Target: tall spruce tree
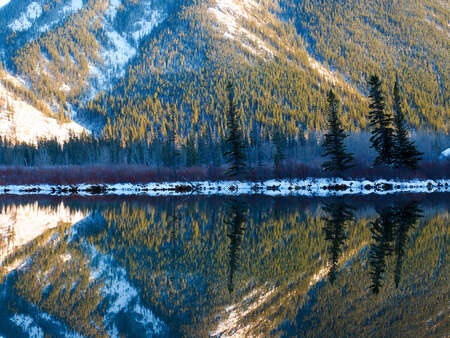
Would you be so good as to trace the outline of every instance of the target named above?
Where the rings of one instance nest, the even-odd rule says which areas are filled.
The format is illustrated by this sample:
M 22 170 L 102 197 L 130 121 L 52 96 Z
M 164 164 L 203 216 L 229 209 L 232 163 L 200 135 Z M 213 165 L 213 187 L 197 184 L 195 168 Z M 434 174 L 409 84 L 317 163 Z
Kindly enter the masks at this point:
M 227 125 L 228 127 L 228 136 L 226 140 L 227 148 L 225 155 L 229 163 L 229 167 L 227 171 L 228 176 L 236 178 L 240 176 L 245 172 L 246 168 L 244 148 L 244 144 L 242 140 L 242 137 L 238 122 L 238 119 L 236 105 L 234 101 L 233 90 L 233 85 L 230 81 L 227 85 L 227 91 L 229 104 Z
M 418 151 L 413 141 L 409 139 L 402 107 L 399 86 L 396 80 L 394 88 L 394 159 L 394 165 L 399 168 L 404 167 L 414 170 L 418 168 L 418 163 L 421 159 L 423 153 Z
M 370 125 L 372 134 L 370 140 L 372 144 L 371 146 L 379 153 L 374 162 L 374 165 L 384 164 L 389 166 L 393 164 L 394 160 L 394 155 L 393 130 L 391 126 L 392 122 L 392 118 L 391 115 L 385 112 L 385 106 L 384 99 L 381 87 L 381 82 L 377 75 L 372 75 L 368 83 L 369 87 L 369 96 L 370 100 L 369 109 L 369 125 Z
M 347 152 L 344 142 L 345 138 L 348 136 L 344 131 L 338 116 L 339 106 L 339 102 L 332 90 L 330 90 L 327 97 L 328 105 L 328 132 L 324 135 L 325 139 L 322 146 L 324 149 L 322 156 L 331 158 L 328 161 L 324 162 L 322 166 L 323 170 L 337 172 L 341 174 L 346 170 L 354 166 L 353 161 L 353 154 Z

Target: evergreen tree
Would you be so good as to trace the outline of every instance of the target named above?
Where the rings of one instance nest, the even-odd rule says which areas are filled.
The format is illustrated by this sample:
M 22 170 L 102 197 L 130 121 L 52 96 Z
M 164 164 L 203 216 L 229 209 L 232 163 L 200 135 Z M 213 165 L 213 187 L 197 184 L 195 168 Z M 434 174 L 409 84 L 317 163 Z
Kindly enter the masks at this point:
M 238 119 L 236 105 L 234 101 L 233 92 L 233 85 L 230 81 L 227 85 L 227 91 L 229 104 L 228 111 L 228 120 L 227 122 L 228 126 L 229 134 L 226 141 L 228 150 L 225 153 L 225 157 L 226 156 L 229 163 L 229 168 L 226 174 L 235 178 L 240 176 L 244 173 L 246 168 L 245 159 L 244 148 L 244 144 L 242 140 L 241 132 L 238 123 Z
M 412 140 L 409 140 L 404 115 L 402 108 L 399 86 L 396 80 L 394 88 L 394 157 L 394 165 L 397 167 L 406 167 L 414 170 L 418 168 L 418 163 L 421 159 L 422 153 L 417 150 Z
M 171 168 L 175 171 L 178 165 L 181 154 L 177 147 L 176 140 L 176 136 L 175 120 L 172 112 L 170 112 L 170 116 L 171 116 L 168 128 L 167 137 L 163 144 L 162 151 L 162 158 L 164 165 Z
M 283 139 L 282 133 L 279 127 L 276 127 L 273 134 L 273 142 L 275 146 L 274 163 L 275 168 L 278 169 L 281 167 L 283 160 L 284 162 L 285 156 L 283 150 L 284 146 L 285 148 L 285 143 Z
M 325 135 L 325 139 L 323 144 L 324 152 L 321 156 L 331 156 L 330 160 L 324 162 L 322 166 L 323 170 L 338 172 L 341 174 L 346 170 L 354 166 L 353 161 L 353 154 L 346 152 L 346 147 L 344 143 L 345 138 L 348 136 L 344 131 L 338 116 L 339 104 L 338 100 L 332 90 L 330 90 L 327 97 L 328 105 L 328 131 Z
M 394 162 L 393 131 L 391 126 L 392 122 L 392 118 L 389 114 L 385 112 L 385 106 L 384 99 L 381 87 L 381 82 L 377 75 L 371 75 L 369 82 L 369 96 L 370 100 L 369 109 L 370 107 L 369 116 L 369 124 L 372 129 L 372 135 L 370 139 L 372 145 L 370 146 L 378 152 L 378 155 L 375 160 L 374 165 L 379 165 L 381 164 L 390 165 Z
M 185 148 L 186 156 L 186 167 L 190 167 L 194 166 L 198 164 L 198 156 L 194 138 L 193 139 L 193 135 L 189 135 L 189 136 L 187 140 Z

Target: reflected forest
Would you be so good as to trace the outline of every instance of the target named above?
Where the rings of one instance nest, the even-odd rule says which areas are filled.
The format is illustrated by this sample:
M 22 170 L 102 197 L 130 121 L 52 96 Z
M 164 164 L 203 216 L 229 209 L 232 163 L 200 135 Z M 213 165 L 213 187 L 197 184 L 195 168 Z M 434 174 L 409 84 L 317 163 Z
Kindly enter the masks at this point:
M 43 229 L 25 244 L 19 245 L 18 238 L 25 220 L 11 221 L 0 237 L 2 279 L 0 297 L 0 334 L 24 335 L 15 323 L 25 320 L 57 336 L 76 332 L 84 336 L 110 336 L 114 333 L 138 336 L 214 336 L 238 334 L 276 336 L 394 335 L 400 332 L 421 335 L 447 333 L 448 324 L 439 313 L 447 307 L 449 291 L 448 284 L 448 195 L 427 195 L 363 196 L 319 198 L 251 196 L 198 198 L 194 197 L 141 198 L 125 199 L 110 197 L 88 199 L 45 197 L 35 200 L 20 197 L 0 200 L 1 217 L 13 220 L 24 209 L 30 214 L 42 213 L 50 220 L 55 212 L 68 218 L 79 215 L 79 221 L 60 221 Z M 382 326 L 388 320 L 393 321 L 391 326 Z M 39 222 L 36 215 L 30 222 Z M 420 305 L 423 311 L 414 311 Z

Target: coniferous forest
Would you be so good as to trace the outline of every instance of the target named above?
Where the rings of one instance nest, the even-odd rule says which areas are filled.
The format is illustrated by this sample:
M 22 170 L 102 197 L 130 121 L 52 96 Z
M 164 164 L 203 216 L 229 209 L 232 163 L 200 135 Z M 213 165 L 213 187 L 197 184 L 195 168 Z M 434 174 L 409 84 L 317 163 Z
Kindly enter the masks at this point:
M 233 0 L 241 10 L 229 17 L 242 33 L 236 33 L 214 13 L 230 13 L 221 1 L 209 0 L 154 2 L 150 7 L 138 0 L 117 7 L 105 0 L 91 0 L 72 10 L 51 1 L 43 7 L 37 20 L 22 28 L 13 20 L 26 4 L 23 0 L 0 9 L 0 18 L 5 20 L 1 42 L 1 84 L 14 96 L 64 124 L 74 120 L 86 128 L 86 132 L 55 142 L 50 135 L 29 145 L 6 135 L 0 145 L 0 162 L 4 165 L 34 166 L 103 164 L 140 165 L 177 169 L 195 167 L 230 168 L 230 156 L 234 157 L 233 167 L 245 164 L 248 168 L 271 167 L 280 173 L 295 162 L 342 175 L 351 167 L 385 166 L 414 171 L 421 169 L 421 162 L 436 162 L 440 152 L 448 147 L 449 124 L 447 54 L 446 9 L 434 1 L 384 4 L 356 1 L 349 3 L 314 1 L 298 2 L 287 0 L 263 1 L 250 5 Z M 135 27 L 141 16 L 152 12 L 152 29 L 141 34 Z M 233 102 L 230 101 L 228 83 L 233 85 Z M 66 13 L 61 20 L 53 20 L 61 10 Z M 330 103 L 330 90 L 335 95 L 336 103 Z M 248 6 L 255 6 L 252 17 L 244 14 L 252 9 Z M 13 80 L 8 74 L 16 75 L 22 82 Z

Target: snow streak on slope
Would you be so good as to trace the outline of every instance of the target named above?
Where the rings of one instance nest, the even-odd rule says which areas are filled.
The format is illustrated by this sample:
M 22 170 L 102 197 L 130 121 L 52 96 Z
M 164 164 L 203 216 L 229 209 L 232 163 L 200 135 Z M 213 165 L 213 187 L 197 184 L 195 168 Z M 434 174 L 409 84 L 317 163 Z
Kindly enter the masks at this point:
M 136 21 L 129 30 L 123 30 L 119 31 L 114 24 L 119 7 L 123 5 L 120 0 L 110 0 L 109 4 L 104 13 L 102 24 L 105 35 L 105 42 L 102 42 L 103 47 L 101 53 L 103 61 L 101 64 L 89 64 L 90 78 L 93 85 L 90 96 L 92 97 L 100 90 L 105 90 L 112 86 L 114 81 L 124 76 L 127 64 L 137 53 L 136 49 L 141 38 L 148 34 L 166 18 L 166 14 L 151 7 L 152 2 L 142 4 L 138 12 Z
M 147 7 L 143 10 L 145 14 L 142 19 L 134 23 L 132 35 L 136 43 L 143 37 L 148 34 L 159 24 L 166 18 L 166 15 L 160 11 L 156 10 L 152 10 L 151 8 Z
M 242 46 L 253 54 L 262 56 L 266 55 L 273 56 L 274 52 L 270 46 L 260 38 L 246 29 L 243 25 L 242 20 L 245 19 L 259 20 L 253 13 L 258 12 L 259 4 L 252 0 L 247 1 L 231 0 L 216 0 L 216 6 L 209 8 L 209 12 L 213 14 L 219 24 L 225 28 L 223 35 L 226 38 L 240 42 Z M 260 25 L 265 23 L 259 21 L 258 24 Z
M 273 29 L 274 23 L 279 23 L 279 19 L 272 13 L 269 5 L 262 3 L 258 3 L 253 0 L 246 1 L 242 0 L 216 0 L 215 6 L 208 9 L 223 30 L 221 30 L 224 38 L 239 42 L 243 48 L 250 52 L 251 54 L 270 58 L 282 51 L 276 49 L 281 47 L 286 51 L 293 52 L 294 50 L 291 43 L 298 43 L 295 41 L 283 41 L 276 30 L 277 29 Z M 307 66 L 319 74 L 322 79 L 335 85 L 338 84 L 351 90 L 357 92 L 336 72 L 330 70 L 310 55 L 307 55 L 308 62 Z M 259 28 L 264 27 L 261 31 L 262 35 L 260 37 L 255 33 L 251 32 L 246 28 L 248 23 Z M 303 51 L 307 54 L 306 50 Z
M 27 30 L 31 27 L 33 22 L 42 15 L 42 8 L 40 4 L 36 2 L 33 2 L 28 5 L 26 12 L 21 14 L 21 16 L 12 22 L 9 26 L 13 31 L 23 31 Z
M 31 144 L 36 144 L 39 139 L 49 139 L 56 138 L 60 143 L 68 139 L 72 133 L 74 135 L 79 135 L 87 131 L 81 126 L 74 122 L 66 123 L 58 122 L 55 118 L 47 116 L 42 112 L 38 110 L 34 107 L 18 98 L 12 93 L 0 82 L 0 136 L 14 142 L 23 142 Z M 15 82 L 20 85 L 17 79 Z
M 110 43 L 110 49 L 106 49 L 103 54 L 104 64 L 106 66 L 110 69 L 118 68 L 118 73 L 122 76 L 125 70 L 124 67 L 129 60 L 136 54 L 136 49 L 130 45 L 125 37 L 121 35 L 116 31 L 112 30 L 105 33 Z
M 42 338 L 44 337 L 44 333 L 42 329 L 36 325 L 36 324 L 33 319 L 29 316 L 28 316 L 21 314 L 15 314 L 14 316 L 10 318 L 11 321 L 25 332 L 27 333 L 29 337 L 36 338 Z
M 69 13 L 77 11 L 81 9 L 83 5 L 83 4 L 82 0 L 71 0 L 71 1 L 70 5 L 67 5 L 63 7 L 63 12 L 65 13 Z

